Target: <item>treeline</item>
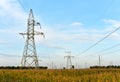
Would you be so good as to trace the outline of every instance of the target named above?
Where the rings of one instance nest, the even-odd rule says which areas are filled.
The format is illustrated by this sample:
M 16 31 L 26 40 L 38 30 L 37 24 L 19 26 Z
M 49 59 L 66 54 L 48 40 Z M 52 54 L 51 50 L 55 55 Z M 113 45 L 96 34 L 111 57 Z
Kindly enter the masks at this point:
M 91 66 L 90 69 L 99 68 L 120 68 L 120 66 L 112 65 L 108 65 L 110 66 Z
M 46 67 L 40 66 L 36 68 L 34 67 L 26 67 L 14 66 L 0 66 L 0 69 L 47 69 L 49 67 Z

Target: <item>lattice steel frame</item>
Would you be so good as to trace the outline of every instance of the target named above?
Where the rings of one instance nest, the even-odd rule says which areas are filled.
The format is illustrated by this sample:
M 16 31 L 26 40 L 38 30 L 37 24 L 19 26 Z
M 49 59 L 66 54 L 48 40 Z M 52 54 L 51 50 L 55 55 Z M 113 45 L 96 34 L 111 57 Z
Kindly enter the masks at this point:
M 22 67 L 37 67 L 35 68 L 39 67 L 39 63 L 37 55 L 35 43 L 34 36 L 37 35 L 43 35 L 44 37 L 44 33 L 42 32 L 36 32 L 34 29 L 36 24 L 39 24 L 40 26 L 40 23 L 35 23 L 35 22 L 32 9 L 30 9 L 29 18 L 28 17 L 27 28 L 27 32 L 25 33 L 19 33 L 24 36 L 25 34 L 26 36 L 26 40 L 25 44 L 22 58 L 21 63 Z

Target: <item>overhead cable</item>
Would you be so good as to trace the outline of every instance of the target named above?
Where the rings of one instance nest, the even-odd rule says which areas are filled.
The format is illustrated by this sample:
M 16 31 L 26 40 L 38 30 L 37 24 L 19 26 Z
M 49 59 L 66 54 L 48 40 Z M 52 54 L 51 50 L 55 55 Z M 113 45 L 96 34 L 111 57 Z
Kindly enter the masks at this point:
M 20 0 L 18 0 L 19 3 L 26 13 L 27 13 L 27 9 L 26 11 L 25 7 Z
M 89 50 L 94 47 L 107 38 L 112 34 L 118 30 L 120 29 L 120 27 L 117 28 L 107 35 L 98 41 L 94 44 L 89 47 L 80 54 L 78 55 L 81 55 L 85 53 Z

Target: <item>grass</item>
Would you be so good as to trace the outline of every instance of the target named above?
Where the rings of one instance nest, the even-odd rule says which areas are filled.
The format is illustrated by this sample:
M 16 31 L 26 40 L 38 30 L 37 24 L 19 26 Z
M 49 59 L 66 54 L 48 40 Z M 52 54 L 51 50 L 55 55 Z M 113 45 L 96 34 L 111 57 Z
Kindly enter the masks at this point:
M 120 82 L 120 69 L 90 69 L 72 70 L 73 69 L 69 70 L 6 70 L 2 69 L 4 70 L 0 70 L 0 82 Z

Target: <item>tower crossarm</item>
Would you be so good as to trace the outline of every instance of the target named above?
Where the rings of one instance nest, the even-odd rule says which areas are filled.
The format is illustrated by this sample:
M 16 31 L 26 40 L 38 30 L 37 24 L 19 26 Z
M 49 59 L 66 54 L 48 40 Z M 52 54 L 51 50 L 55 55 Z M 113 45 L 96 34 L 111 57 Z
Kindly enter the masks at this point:
M 43 32 L 39 32 L 35 31 L 33 35 L 42 35 L 45 39 L 45 36 Z M 29 33 L 18 33 L 23 36 L 23 39 L 25 35 L 31 35 L 32 33 L 27 34 Z
M 34 34 L 35 35 L 42 35 L 45 39 L 45 36 L 43 32 L 39 32 L 35 31 Z
M 18 33 L 21 35 L 27 35 L 27 33 Z
M 69 58 L 67 57 L 74 58 L 74 56 L 71 56 L 67 55 L 69 56 L 64 56 L 64 58 Z
M 24 35 L 27 35 L 27 33 L 18 33 L 23 36 L 24 39 Z

